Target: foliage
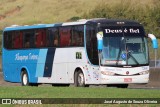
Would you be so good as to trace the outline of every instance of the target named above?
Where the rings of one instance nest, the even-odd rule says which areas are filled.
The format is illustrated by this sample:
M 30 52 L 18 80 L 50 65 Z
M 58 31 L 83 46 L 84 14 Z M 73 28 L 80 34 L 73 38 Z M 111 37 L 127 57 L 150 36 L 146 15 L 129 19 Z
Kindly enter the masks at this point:
M 111 5 L 111 4 L 106 3 L 102 3 L 98 4 L 95 8 L 87 13 L 85 12 L 82 16 L 88 19 L 91 18 L 99 18 L 116 19 L 124 19 L 135 20 L 139 22 L 144 26 L 146 33 L 146 34 L 151 33 L 155 35 L 158 39 L 160 39 L 160 1 L 158 0 L 153 0 L 151 4 L 146 5 L 142 4 L 139 0 L 139 5 L 137 5 L 137 2 L 133 2 L 133 0 L 121 0 L 121 2 L 118 2 Z M 152 46 L 151 41 L 149 41 L 150 57 L 150 59 L 154 59 L 154 49 L 153 51 L 151 44 Z M 160 53 L 158 50 L 158 60 L 160 57 Z M 159 40 L 157 41 L 160 43 Z M 149 2 L 149 0 L 148 0 L 148 4 Z
M 75 16 L 73 17 L 72 17 L 67 21 L 76 21 L 80 19 L 81 19 L 81 17 Z
M 2 35 L 3 31 L 1 29 L 0 31 L 0 56 L 2 53 Z
M 142 23 L 145 28 L 147 32 L 147 33 L 151 33 L 155 34 L 159 39 L 160 37 L 160 6 L 160 1 L 158 0 L 154 0 L 155 2 L 156 3 L 152 6 L 146 5 L 139 6 L 132 2 L 132 0 L 121 0 L 121 2 L 118 2 L 112 5 L 103 3 L 98 4 L 95 8 L 87 13 L 84 14 L 83 17 L 88 18 L 96 18 L 94 17 L 100 18 L 117 19 L 126 19 L 135 20 L 141 23 Z

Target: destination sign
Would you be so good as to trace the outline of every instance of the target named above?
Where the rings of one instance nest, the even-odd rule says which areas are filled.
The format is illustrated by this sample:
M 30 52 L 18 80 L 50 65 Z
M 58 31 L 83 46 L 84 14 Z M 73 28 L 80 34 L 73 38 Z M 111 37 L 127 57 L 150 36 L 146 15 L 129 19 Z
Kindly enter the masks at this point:
M 118 26 L 107 26 L 102 28 L 104 36 L 104 37 L 111 36 L 145 36 L 144 30 L 143 27 L 139 26 L 122 26 L 124 27 Z
M 128 29 L 126 28 L 122 30 L 123 29 L 111 29 L 107 28 L 109 29 L 105 29 L 105 33 L 124 33 L 122 32 L 127 33 L 140 33 L 140 29 L 134 29 L 132 28 Z

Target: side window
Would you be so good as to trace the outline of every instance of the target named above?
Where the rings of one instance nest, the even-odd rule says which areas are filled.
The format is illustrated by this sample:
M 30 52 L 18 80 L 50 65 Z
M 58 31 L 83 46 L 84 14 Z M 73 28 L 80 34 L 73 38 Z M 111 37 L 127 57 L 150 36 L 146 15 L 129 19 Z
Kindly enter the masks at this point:
M 91 26 L 87 25 L 86 32 L 86 42 L 87 54 L 89 59 L 92 64 L 97 65 L 98 65 L 98 57 L 97 44 L 96 29 L 96 27 Z
M 52 47 L 58 47 L 59 45 L 59 32 L 58 28 L 50 28 L 48 29 L 47 42 L 47 46 Z
M 60 30 L 60 46 L 63 47 L 70 46 L 71 40 L 71 27 L 61 27 Z
M 34 36 L 35 38 L 34 33 L 35 35 L 34 30 L 26 30 L 28 31 L 24 31 L 24 48 L 31 48 L 35 47 L 35 43 L 36 44 L 34 40 Z
M 11 32 L 4 32 L 4 47 L 8 49 L 12 49 L 12 33 L 14 32 L 9 31 Z
M 37 48 L 41 47 L 45 47 L 46 45 L 46 30 L 44 29 L 37 29 L 35 32 L 35 45 Z
M 14 49 L 17 49 L 22 48 L 23 44 L 23 42 L 22 35 L 23 37 L 22 32 L 18 31 L 13 32 L 15 33 L 11 33 L 13 34 L 12 37 L 13 35 L 12 39 L 13 37 L 12 41 L 13 39 L 13 44 L 12 45 Z
M 74 26 L 73 29 L 73 33 L 71 41 L 71 46 L 84 46 L 84 29 L 83 25 L 81 26 Z

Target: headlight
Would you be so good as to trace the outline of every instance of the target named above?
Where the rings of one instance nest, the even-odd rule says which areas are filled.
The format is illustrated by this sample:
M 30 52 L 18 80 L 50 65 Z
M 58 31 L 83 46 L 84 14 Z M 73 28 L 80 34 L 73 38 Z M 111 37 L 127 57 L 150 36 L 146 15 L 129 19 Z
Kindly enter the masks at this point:
M 107 71 L 101 71 L 101 74 L 106 75 L 111 75 L 111 76 L 115 75 L 115 73 Z
M 144 75 L 149 73 L 149 71 L 144 71 L 139 73 L 140 75 Z

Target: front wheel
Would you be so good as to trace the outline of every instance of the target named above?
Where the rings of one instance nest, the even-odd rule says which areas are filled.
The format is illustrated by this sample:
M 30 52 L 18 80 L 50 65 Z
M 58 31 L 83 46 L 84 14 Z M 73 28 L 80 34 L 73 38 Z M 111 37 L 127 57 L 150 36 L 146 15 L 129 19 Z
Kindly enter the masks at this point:
M 24 86 L 29 86 L 30 84 L 29 85 L 29 80 L 28 75 L 26 71 L 22 71 L 21 78 L 21 85 Z
M 79 71 L 75 73 L 75 79 L 74 83 L 76 87 L 84 87 L 85 85 L 85 80 L 84 75 L 81 70 L 77 70 Z

